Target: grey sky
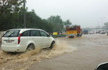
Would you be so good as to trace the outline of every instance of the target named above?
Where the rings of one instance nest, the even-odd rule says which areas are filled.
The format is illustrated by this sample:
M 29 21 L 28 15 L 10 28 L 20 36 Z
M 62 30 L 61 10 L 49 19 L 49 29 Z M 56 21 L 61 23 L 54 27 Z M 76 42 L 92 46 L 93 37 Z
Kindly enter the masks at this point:
M 46 19 L 48 18 L 52 15 L 56 16 L 57 15 L 61 16 L 61 17 L 64 21 L 68 19 L 74 24 L 81 25 L 83 27 L 94 27 L 98 26 L 98 21 L 99 23 L 99 25 L 102 26 L 102 18 L 105 17 L 103 20 L 103 22 L 108 22 L 108 0 L 27 0 L 27 5 L 26 5 L 30 11 L 31 10 L 34 9 L 37 15 L 44 19 L 44 18 Z

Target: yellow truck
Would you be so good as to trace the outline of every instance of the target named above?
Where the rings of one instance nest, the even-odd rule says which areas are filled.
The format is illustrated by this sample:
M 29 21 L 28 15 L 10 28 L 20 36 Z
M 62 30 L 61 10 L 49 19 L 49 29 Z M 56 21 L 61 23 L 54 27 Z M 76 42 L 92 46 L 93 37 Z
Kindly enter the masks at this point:
M 76 25 L 74 26 L 66 26 L 66 34 L 68 38 L 72 38 L 78 36 L 76 37 L 82 36 L 82 31 L 80 26 Z

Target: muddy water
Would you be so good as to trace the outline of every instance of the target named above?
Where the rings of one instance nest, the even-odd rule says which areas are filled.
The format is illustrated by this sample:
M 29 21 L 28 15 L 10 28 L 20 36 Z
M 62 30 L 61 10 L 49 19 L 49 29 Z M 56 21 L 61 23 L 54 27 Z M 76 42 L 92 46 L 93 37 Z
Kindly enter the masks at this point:
M 105 62 L 108 62 L 108 36 L 105 34 L 92 34 L 90 35 L 84 35 L 81 37 L 72 39 L 60 38 L 58 39 L 61 41 L 66 41 L 68 45 L 70 45 L 71 47 L 71 45 L 77 48 L 77 50 L 73 52 L 68 54 L 64 54 L 60 56 L 53 58 L 49 59 L 45 59 L 41 62 L 38 62 L 30 66 L 30 68 L 26 70 L 94 70 L 98 64 Z
M 53 49 L 49 50 L 51 49 L 43 49 L 37 48 L 34 50 L 29 52 L 23 53 L 5 53 L 1 51 L 0 52 L 0 70 L 25 70 L 29 68 L 30 66 L 31 65 L 35 63 L 36 62 L 41 62 L 41 60 L 47 58 L 47 59 L 61 55 L 66 53 L 70 53 L 78 49 L 67 44 L 67 43 L 65 40 L 61 40 L 57 39 L 56 42 L 56 44 L 55 44 Z
M 94 70 L 98 64 L 104 62 L 108 62 L 108 36 L 105 34 L 95 34 L 91 35 L 84 35 L 81 37 L 72 39 L 66 38 L 57 38 L 56 40 L 56 44 L 52 50 L 47 49 L 43 49 L 37 48 L 36 50 L 25 53 L 2 53 L 4 52 L 0 51 L 0 70 Z

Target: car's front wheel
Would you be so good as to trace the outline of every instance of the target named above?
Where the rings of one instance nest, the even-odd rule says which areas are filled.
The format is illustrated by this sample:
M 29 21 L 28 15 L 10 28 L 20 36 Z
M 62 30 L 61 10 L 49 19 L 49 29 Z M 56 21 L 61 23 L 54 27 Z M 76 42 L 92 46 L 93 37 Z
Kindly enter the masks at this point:
M 54 40 L 51 44 L 50 48 L 51 50 L 54 46 L 55 42 Z

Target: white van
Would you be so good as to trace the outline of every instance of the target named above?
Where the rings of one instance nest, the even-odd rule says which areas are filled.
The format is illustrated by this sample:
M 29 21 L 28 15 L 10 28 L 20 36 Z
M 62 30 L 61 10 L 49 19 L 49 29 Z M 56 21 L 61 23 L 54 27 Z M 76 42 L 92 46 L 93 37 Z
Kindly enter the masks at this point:
M 51 36 L 45 31 L 41 29 L 31 29 L 25 28 L 27 29 L 13 29 L 7 30 L 1 39 L 3 40 L 1 40 L 2 42 L 1 49 L 5 52 L 23 52 L 32 50 L 36 48 L 37 47 L 44 48 L 48 48 L 48 47 L 52 48 L 54 43 L 55 43 L 55 41 L 53 37 Z

